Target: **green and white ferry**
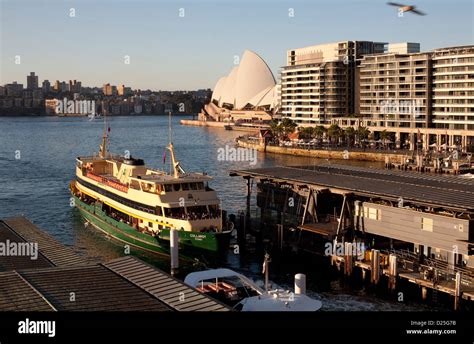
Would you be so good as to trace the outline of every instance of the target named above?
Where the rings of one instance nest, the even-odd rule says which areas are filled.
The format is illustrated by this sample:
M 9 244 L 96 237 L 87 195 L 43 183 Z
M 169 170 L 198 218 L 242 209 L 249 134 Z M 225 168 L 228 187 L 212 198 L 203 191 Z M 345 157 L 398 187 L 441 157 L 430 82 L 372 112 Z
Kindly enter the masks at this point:
M 142 159 L 113 155 L 107 151 L 108 131 L 104 129 L 103 139 L 98 155 L 76 158 L 76 175 L 69 185 L 76 206 L 85 220 L 103 233 L 121 242 L 146 251 L 161 254 L 169 254 L 170 231 L 175 228 L 178 232 L 180 252 L 188 258 L 197 253 L 217 253 L 229 248 L 230 231 L 224 231 L 220 201 L 215 190 L 211 189 L 208 184 L 213 178 L 203 173 L 186 173 L 175 158 L 172 142 L 167 148 L 171 156 L 171 164 L 170 173 L 146 167 Z

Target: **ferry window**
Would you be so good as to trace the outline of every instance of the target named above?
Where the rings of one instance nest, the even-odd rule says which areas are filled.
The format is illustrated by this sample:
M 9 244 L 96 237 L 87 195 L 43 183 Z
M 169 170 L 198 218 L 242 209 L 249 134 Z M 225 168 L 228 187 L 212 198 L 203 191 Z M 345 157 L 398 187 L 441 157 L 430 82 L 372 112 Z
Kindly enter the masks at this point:
M 189 184 L 187 183 L 183 183 L 182 186 L 182 190 L 184 191 L 188 191 L 189 189 Z
M 427 218 L 421 218 L 421 229 L 425 231 L 428 231 L 433 232 L 433 219 Z
M 190 186 L 191 190 L 197 190 L 197 186 L 196 183 L 190 183 Z
M 186 214 L 184 208 L 164 208 L 165 216 L 170 218 L 181 219 L 186 219 Z
M 179 191 L 180 189 L 180 184 L 173 184 L 173 187 L 174 191 Z
M 140 190 L 140 186 L 138 181 L 134 180 L 131 180 L 130 183 L 130 187 L 134 189 Z
M 152 222 L 148 222 L 148 226 L 151 228 L 153 228 L 153 223 Z
M 155 214 L 159 216 L 162 216 L 162 208 L 158 206 L 157 208 L 156 206 L 156 209 Z
M 169 184 L 165 184 L 164 186 L 165 192 L 171 192 L 172 190 L 172 186 Z
M 197 185 L 197 189 L 200 190 L 204 189 L 204 183 L 202 182 L 198 182 Z

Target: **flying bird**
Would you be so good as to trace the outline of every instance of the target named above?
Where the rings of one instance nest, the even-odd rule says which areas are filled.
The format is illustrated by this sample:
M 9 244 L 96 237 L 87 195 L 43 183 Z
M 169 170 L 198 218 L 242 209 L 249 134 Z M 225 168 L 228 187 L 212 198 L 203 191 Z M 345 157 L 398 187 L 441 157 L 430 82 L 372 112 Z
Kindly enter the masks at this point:
M 392 2 L 388 2 L 387 4 L 393 6 L 395 6 L 399 8 L 400 13 L 409 12 L 411 12 L 418 15 L 424 15 L 426 14 L 416 9 L 416 6 L 406 5 Z

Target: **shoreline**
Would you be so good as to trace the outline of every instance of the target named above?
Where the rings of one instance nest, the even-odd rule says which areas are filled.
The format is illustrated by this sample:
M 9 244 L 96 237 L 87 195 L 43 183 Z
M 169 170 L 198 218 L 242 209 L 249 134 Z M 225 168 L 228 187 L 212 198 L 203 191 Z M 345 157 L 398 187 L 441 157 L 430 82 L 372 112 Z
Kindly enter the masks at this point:
M 301 156 L 311 157 L 323 159 L 331 159 L 348 160 L 363 161 L 382 162 L 387 163 L 387 160 L 393 163 L 402 161 L 406 156 L 405 154 L 384 152 L 360 151 L 351 151 L 347 149 L 335 150 L 315 149 L 311 149 L 287 147 L 273 146 L 269 145 L 265 146 L 259 144 L 246 142 L 241 140 L 236 140 L 236 146 L 243 148 L 255 149 L 258 151 L 267 153 L 278 154 Z
M 181 120 L 179 124 L 187 126 L 208 127 L 225 129 L 226 126 L 230 126 L 233 128 L 229 131 L 240 131 L 252 133 L 256 133 L 261 129 L 260 127 L 244 126 L 237 125 L 229 123 L 212 121 L 189 120 Z
M 80 117 L 86 118 L 89 116 L 85 114 L 83 115 L 61 115 L 39 114 L 10 114 L 8 115 L 0 115 L 0 118 L 23 117 L 30 117 L 34 118 L 39 117 L 49 117 L 54 118 L 52 117 L 61 118 L 82 118 Z M 168 116 L 168 114 L 148 114 L 143 113 L 139 114 L 129 114 L 112 115 L 108 114 L 107 117 L 124 117 L 155 116 Z M 172 117 L 180 117 L 193 116 L 193 114 L 172 113 Z

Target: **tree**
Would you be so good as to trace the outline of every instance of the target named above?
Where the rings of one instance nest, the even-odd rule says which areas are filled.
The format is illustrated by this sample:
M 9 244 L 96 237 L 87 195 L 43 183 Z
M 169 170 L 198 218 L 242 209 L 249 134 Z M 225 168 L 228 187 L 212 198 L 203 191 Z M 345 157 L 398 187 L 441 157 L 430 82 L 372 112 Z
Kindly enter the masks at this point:
M 348 146 L 352 146 L 353 142 L 356 132 L 354 128 L 352 127 L 347 127 L 346 129 L 345 127 L 344 133 Z
M 356 135 L 359 142 L 360 143 L 368 138 L 370 134 L 370 130 L 365 127 L 360 126 L 360 127 L 357 128 Z
M 338 143 L 341 136 L 342 130 L 337 124 L 333 124 L 328 128 L 328 132 L 327 133 L 332 144 L 333 142 L 334 139 L 336 143 Z
M 274 119 L 272 119 L 270 126 L 270 128 L 274 137 L 279 138 L 282 136 L 283 132 L 282 127 L 278 120 Z
M 380 138 L 382 141 L 385 149 L 388 142 L 386 141 L 390 141 L 392 138 L 392 133 L 387 132 L 387 130 L 382 130 L 384 131 L 380 132 Z
M 289 118 L 284 118 L 280 124 L 282 128 L 282 132 L 284 136 L 288 136 L 290 134 L 294 132 L 297 127 L 297 125 L 294 121 Z
M 313 133 L 314 137 L 319 138 L 317 139 L 322 140 L 323 137 L 326 132 L 326 128 L 324 126 L 320 125 L 313 128 Z
M 311 139 L 314 137 L 313 128 L 311 127 L 299 127 L 298 129 L 300 134 L 300 138 L 307 139 Z

